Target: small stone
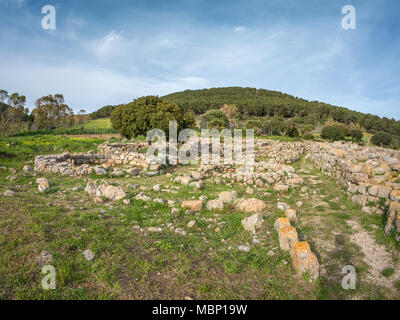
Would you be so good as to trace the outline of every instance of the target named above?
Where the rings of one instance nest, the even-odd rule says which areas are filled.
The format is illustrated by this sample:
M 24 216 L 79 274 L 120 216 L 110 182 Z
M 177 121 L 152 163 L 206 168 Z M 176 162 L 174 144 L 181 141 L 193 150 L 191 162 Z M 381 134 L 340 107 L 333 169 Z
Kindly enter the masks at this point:
M 253 194 L 254 192 L 254 190 L 250 187 L 249 186 L 246 190 L 246 193 L 249 194 Z
M 197 221 L 194 220 L 190 221 L 187 225 L 188 228 L 192 228 L 196 223 L 196 222 Z
M 13 197 L 17 194 L 15 192 L 11 190 L 8 190 L 4 192 L 3 195 L 9 197 Z
M 46 251 L 41 251 L 40 255 L 38 257 L 37 255 L 36 261 L 38 264 L 43 265 L 51 263 L 53 260 L 53 256 L 50 252 Z
M 238 249 L 239 251 L 248 252 L 250 251 L 250 247 L 248 246 L 238 246 Z
M 150 232 L 162 232 L 162 228 L 156 227 L 149 227 L 148 230 Z
M 153 191 L 157 192 L 160 191 L 161 187 L 160 184 L 155 185 L 153 187 Z
M 94 259 L 95 258 L 95 254 L 90 250 L 88 249 L 82 252 L 82 253 L 87 261 L 90 261 Z
M 26 172 L 33 171 L 33 168 L 31 166 L 27 165 L 26 164 L 23 168 L 23 172 L 24 171 Z

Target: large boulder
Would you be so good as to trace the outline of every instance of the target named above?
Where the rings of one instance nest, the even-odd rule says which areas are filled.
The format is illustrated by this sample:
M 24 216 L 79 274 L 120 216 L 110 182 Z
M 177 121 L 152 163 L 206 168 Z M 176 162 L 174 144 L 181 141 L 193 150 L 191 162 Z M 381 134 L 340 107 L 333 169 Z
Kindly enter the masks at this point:
M 241 211 L 246 212 L 253 212 L 257 213 L 263 210 L 267 207 L 265 202 L 259 199 L 253 198 L 247 199 L 241 198 L 236 201 L 236 208 Z
M 106 184 L 102 184 L 104 185 L 100 185 L 97 189 L 97 196 L 106 198 L 107 200 L 116 201 L 120 200 L 126 197 L 126 194 L 120 186 L 114 186 Z

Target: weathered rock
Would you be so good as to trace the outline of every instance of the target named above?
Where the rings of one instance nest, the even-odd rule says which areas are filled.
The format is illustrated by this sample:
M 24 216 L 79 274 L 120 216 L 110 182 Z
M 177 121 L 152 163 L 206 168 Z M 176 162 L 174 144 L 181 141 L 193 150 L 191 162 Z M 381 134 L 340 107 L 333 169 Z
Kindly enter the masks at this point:
M 275 230 L 279 233 L 279 231 L 281 228 L 288 227 L 290 226 L 290 222 L 288 218 L 279 218 L 275 221 L 274 226 Z
M 114 186 L 106 184 L 105 184 L 98 186 L 96 193 L 97 197 L 103 197 L 108 200 L 113 201 L 117 201 L 122 199 L 126 197 L 126 194 L 120 186 Z
M 215 200 L 210 200 L 208 201 L 206 206 L 207 210 L 212 211 L 214 210 L 221 211 L 223 210 L 224 204 L 218 199 L 213 199 Z
M 297 219 L 297 214 L 296 210 L 292 209 L 287 209 L 285 212 L 286 217 L 291 221 L 296 221 Z
M 258 214 L 255 214 L 242 220 L 242 226 L 243 226 L 245 230 L 255 233 L 257 229 L 258 229 L 262 226 L 263 222 L 264 222 L 261 214 L 260 213 L 256 213 Z
M 9 197 L 13 197 L 17 194 L 13 191 L 11 190 L 6 190 L 3 194 L 5 196 Z
M 95 254 L 89 249 L 87 249 L 83 251 L 82 254 L 83 254 L 85 259 L 88 261 L 90 261 L 94 259 L 95 258 Z
M 33 171 L 33 168 L 31 166 L 27 165 L 26 164 L 23 168 L 23 171 L 28 172 Z
M 237 192 L 233 190 L 231 191 L 225 191 L 220 193 L 219 196 L 219 200 L 223 203 L 231 203 L 235 200 L 237 196 Z
M 53 260 L 53 256 L 50 252 L 46 251 L 41 251 L 40 256 L 39 254 L 36 258 L 36 263 L 38 263 L 40 265 L 45 265 L 51 263 Z
M 96 181 L 89 181 L 86 186 L 85 188 L 85 192 L 90 193 L 88 194 L 93 196 L 96 195 L 97 189 L 97 185 Z
M 202 209 L 203 203 L 201 200 L 191 200 L 189 201 L 182 201 L 182 208 L 188 208 L 196 212 L 200 211 Z
M 196 222 L 197 221 L 194 220 L 190 221 L 187 225 L 188 228 L 192 228 L 196 223 Z
M 35 181 L 38 183 L 38 188 L 39 192 L 44 193 L 44 192 L 47 193 L 50 191 L 50 186 L 48 180 L 45 178 L 39 178 Z
M 290 252 L 292 258 L 294 269 L 296 270 L 298 277 L 302 277 L 307 271 L 313 281 L 319 277 L 319 270 L 320 268 L 319 263 L 315 255 L 311 251 L 308 242 L 296 242 L 293 246 Z
M 281 210 L 285 211 L 291 207 L 287 204 L 283 202 L 278 202 L 277 204 L 277 208 Z
M 259 199 L 254 198 L 246 199 L 241 198 L 236 201 L 236 206 L 238 210 L 245 212 L 259 212 L 265 209 L 267 207 L 266 206 L 265 202 Z
M 140 200 L 148 202 L 146 201 L 152 201 L 150 200 L 152 199 L 143 192 L 139 193 L 139 194 L 135 196 L 135 200 Z
M 279 240 L 280 248 L 285 251 L 289 251 L 298 240 L 298 235 L 296 229 L 292 226 L 287 226 L 289 227 L 284 227 L 279 229 Z

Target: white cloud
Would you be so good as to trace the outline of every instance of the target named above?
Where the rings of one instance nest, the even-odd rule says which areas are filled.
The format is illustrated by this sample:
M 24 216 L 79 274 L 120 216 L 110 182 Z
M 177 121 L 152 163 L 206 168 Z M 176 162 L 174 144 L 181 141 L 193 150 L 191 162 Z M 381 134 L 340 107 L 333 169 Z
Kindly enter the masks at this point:
M 95 54 L 101 58 L 106 58 L 110 57 L 110 56 L 118 53 L 124 40 L 124 38 L 121 34 L 114 30 L 113 30 L 109 32 L 109 33 L 99 40 L 95 42 L 93 46 Z
M 94 111 L 99 107 L 104 105 L 125 103 L 144 95 L 157 95 L 161 96 L 170 93 L 187 89 L 194 89 L 203 88 L 210 85 L 209 81 L 200 77 L 173 77 L 161 79 L 131 75 L 127 75 L 108 69 L 79 64 L 49 65 L 45 63 L 41 64 L 33 64 L 15 59 L 9 62 L 5 67 L 0 69 L 0 78 L 8 78 L 6 90 L 23 93 L 27 96 L 27 107 L 33 107 L 35 99 L 45 95 L 59 93 L 63 94 L 66 101 L 75 111 L 85 108 L 88 112 Z
M 238 26 L 234 28 L 234 31 L 237 32 L 245 32 L 249 29 L 247 27 L 243 26 Z

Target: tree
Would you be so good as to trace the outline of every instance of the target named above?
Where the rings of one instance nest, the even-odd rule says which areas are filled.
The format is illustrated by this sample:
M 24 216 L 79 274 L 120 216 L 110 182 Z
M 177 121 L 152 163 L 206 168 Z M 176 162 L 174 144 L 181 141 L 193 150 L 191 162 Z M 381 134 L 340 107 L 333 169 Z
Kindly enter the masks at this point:
M 340 140 L 345 140 L 345 137 L 349 135 L 349 130 L 346 126 L 340 125 L 332 125 L 324 128 L 321 132 L 321 137 L 325 139 L 328 139 L 333 141 Z
M 14 93 L 9 96 L 6 90 L 0 90 L 0 100 L 4 101 L 7 100 L 9 105 L 2 103 L 0 115 L 1 132 L 14 132 L 23 129 L 26 125 L 28 118 L 28 110 L 25 106 L 26 101 L 26 97 L 17 93 Z
M 188 128 L 193 128 L 195 125 L 195 121 L 193 113 L 185 114 L 181 108 L 175 104 L 166 102 L 155 96 L 146 96 L 135 100 L 131 103 L 114 108 L 110 116 L 113 128 L 117 130 L 120 134 L 128 139 L 142 135 L 146 135 L 148 130 L 155 129 L 160 129 L 164 131 L 167 138 L 169 135 L 169 121 L 176 121 L 178 125 L 178 131 Z
M 385 132 L 377 132 L 376 134 L 371 137 L 371 143 L 378 146 L 388 146 L 391 144 L 392 140 L 392 139 L 391 135 Z
M 227 128 L 229 125 L 229 121 L 227 117 L 223 111 L 219 110 L 211 110 L 207 112 L 201 117 L 202 127 L 206 126 L 210 129 L 211 129 L 215 128 L 220 130 L 223 129 Z
M 351 129 L 350 135 L 354 140 L 359 142 L 360 141 L 362 140 L 363 136 L 363 134 L 361 130 L 359 129 L 353 129 L 352 131 Z
M 64 103 L 64 99 L 63 95 L 59 94 L 55 94 L 42 97 L 36 100 L 35 104 L 36 108 L 32 110 L 33 121 L 33 125 L 34 129 L 45 130 L 63 127 L 67 127 L 73 125 L 74 122 L 72 109 L 66 104 Z

